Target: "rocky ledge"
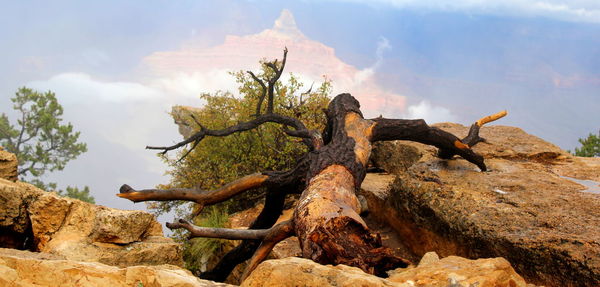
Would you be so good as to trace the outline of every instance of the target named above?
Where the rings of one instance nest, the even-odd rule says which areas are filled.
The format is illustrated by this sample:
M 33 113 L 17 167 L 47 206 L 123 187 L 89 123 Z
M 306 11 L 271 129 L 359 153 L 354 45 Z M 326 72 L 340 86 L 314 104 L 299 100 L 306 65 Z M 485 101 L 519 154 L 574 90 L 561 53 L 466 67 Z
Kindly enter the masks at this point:
M 575 157 L 555 146 L 514 127 L 493 126 L 482 128 L 481 135 L 490 142 L 476 145 L 473 149 L 485 157 L 489 172 L 480 172 L 477 167 L 459 158 L 448 161 L 436 158 L 434 148 L 416 143 L 403 141 L 382 143 L 376 146 L 372 158 L 374 164 L 391 174 L 369 174 L 363 185 L 363 193 L 367 199 L 371 215 L 392 226 L 416 259 L 429 251 L 434 251 L 443 256 L 457 255 L 470 258 L 505 257 L 528 282 L 550 286 L 600 286 L 600 162 L 600 158 L 583 158 Z M 454 124 L 439 124 L 438 127 L 460 136 L 465 136 L 469 128 Z
M 274 260 L 268 260 L 260 264 L 257 269 L 240 285 L 244 287 L 275 286 L 312 286 L 316 287 L 327 286 L 349 286 L 377 287 L 381 286 L 418 287 L 474 286 L 520 287 L 528 286 L 522 277 L 517 274 L 506 260 L 502 258 L 496 258 L 472 260 L 454 256 L 439 259 L 438 255 L 432 252 L 427 254 L 417 266 L 389 271 L 389 278 L 381 278 L 364 272 L 358 268 L 341 265 L 334 266 L 328 265 L 321 265 L 307 259 L 292 257 Z
M 62 259 L 82 261 L 94 261 L 119 266 L 172 264 L 183 266 L 181 246 L 171 239 L 163 236 L 162 228 L 153 215 L 143 211 L 130 211 L 114 209 L 91 204 L 74 199 L 61 197 L 51 192 L 46 192 L 26 183 L 12 181 L 0 178 L 0 247 L 22 249 L 52 254 Z
M 15 154 L 6 151 L 0 146 L 0 177 L 12 181 L 17 181 L 17 173 L 18 163 Z
M 126 287 L 171 286 L 186 287 L 221 286 L 226 287 L 231 285 L 198 279 L 187 270 L 171 265 L 142 266 L 117 267 L 95 262 L 80 262 L 68 260 L 62 260 L 60 256 L 49 254 L 0 248 L 0 286 L 22 287 L 45 286 L 61 286 L 65 287 L 76 286 L 97 286 Z

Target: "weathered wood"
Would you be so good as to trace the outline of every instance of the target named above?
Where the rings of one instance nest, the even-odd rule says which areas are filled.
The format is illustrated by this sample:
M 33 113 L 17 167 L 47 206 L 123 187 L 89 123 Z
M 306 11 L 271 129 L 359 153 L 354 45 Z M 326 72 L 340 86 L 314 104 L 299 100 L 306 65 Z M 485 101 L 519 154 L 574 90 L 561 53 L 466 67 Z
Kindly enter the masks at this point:
M 408 261 L 394 255 L 391 249 L 382 246 L 381 240 L 378 235 L 370 233 L 369 228 L 359 215 L 360 205 L 356 196 L 354 178 L 347 168 L 341 165 L 331 165 L 313 178 L 300 199 L 293 218 L 296 225 L 296 233 L 299 238 L 303 257 L 308 258 L 323 264 L 344 264 L 358 267 L 372 274 L 384 275 L 385 271 L 400 267 L 407 267 Z
M 128 199 L 134 202 L 151 201 L 164 201 L 181 200 L 192 201 L 202 206 L 206 205 L 210 205 L 224 201 L 242 192 L 262 186 L 271 177 L 260 173 L 256 173 L 241 178 L 222 187 L 211 191 L 204 191 L 197 189 L 180 188 L 161 190 L 163 189 L 147 189 L 138 191 L 125 184 L 120 188 L 120 192 L 117 196 Z
M 298 235 L 303 256 L 323 264 L 344 264 L 358 267 L 366 272 L 384 276 L 387 270 L 406 266 L 409 262 L 393 254 L 392 250 L 383 246 L 379 234 L 373 234 L 360 216 L 360 206 L 356 194 L 364 178 L 373 142 L 389 140 L 409 140 L 439 147 L 439 158 L 450 159 L 456 154 L 476 165 L 483 171 L 487 170 L 483 157 L 472 151 L 471 146 L 485 140 L 479 136 L 479 129 L 483 124 L 504 117 L 505 112 L 482 118 L 472 126 L 468 136 L 462 139 L 437 128 L 428 126 L 424 120 L 409 120 L 380 118 L 364 119 L 358 101 L 349 94 L 337 95 L 326 108 L 327 124 L 322 134 L 309 130 L 298 120 L 273 113 L 273 88 L 282 73 L 287 53 L 285 49 L 283 61 L 279 68 L 276 61 L 267 64 L 276 74 L 265 82 L 248 72 L 263 88 L 256 110 L 257 118 L 222 130 L 209 130 L 203 127 L 190 138 L 169 147 L 149 147 L 166 152 L 192 143 L 191 151 L 205 136 L 224 136 L 255 128 L 267 122 L 281 123 L 288 135 L 302 138 L 310 150 L 298 162 L 295 168 L 287 171 L 268 171 L 247 176 L 216 190 L 208 192 L 186 189 L 157 190 L 153 189 L 137 191 L 126 185 L 122 187 L 119 196 L 134 201 L 159 200 L 187 200 L 196 202 L 201 206 L 213 204 L 230 198 L 240 193 L 262 186 L 267 187 L 265 206 L 248 230 L 238 230 L 195 227 L 185 221 L 166 225 L 171 228 L 186 228 L 194 236 L 244 239 L 241 244 L 226 254 L 214 269 L 201 274 L 202 278 L 223 281 L 236 265 L 252 257 L 244 276 L 248 275 L 267 255 L 276 243 L 293 234 Z M 285 197 L 288 193 L 302 193 L 291 221 L 272 227 L 281 214 Z M 267 99 L 266 114 L 260 116 L 261 106 L 266 95 Z M 288 126 L 295 128 L 289 131 Z
M 181 219 L 174 223 L 166 223 L 166 226 L 171 229 L 178 229 L 182 228 L 188 230 L 189 234 L 188 238 L 194 238 L 198 237 L 209 238 L 218 238 L 234 240 L 253 239 L 263 239 L 269 234 L 270 230 L 268 229 L 240 229 L 218 228 L 212 228 L 196 226 L 188 221 Z
M 289 237 L 294 235 L 294 220 L 290 221 L 286 221 L 278 224 L 269 230 L 269 232 L 262 241 L 260 245 L 254 253 L 245 270 L 242 276 L 242 281 L 267 257 L 276 244 Z
M 261 240 L 243 240 L 239 245 L 224 255 L 218 263 L 210 270 L 201 273 L 199 277 L 209 280 L 223 282 L 237 265 L 251 258 L 261 243 Z M 249 227 L 249 229 L 259 229 L 270 228 L 277 220 L 283 210 L 285 199 L 285 193 L 280 191 L 272 192 L 266 192 L 265 205 L 258 216 Z

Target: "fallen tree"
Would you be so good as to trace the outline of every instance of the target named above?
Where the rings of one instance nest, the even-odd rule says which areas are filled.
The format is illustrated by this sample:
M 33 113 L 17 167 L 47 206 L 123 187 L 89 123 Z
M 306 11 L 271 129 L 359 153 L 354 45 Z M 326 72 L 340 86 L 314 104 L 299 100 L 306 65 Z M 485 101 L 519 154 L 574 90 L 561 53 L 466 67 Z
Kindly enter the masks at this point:
M 166 152 L 190 145 L 188 152 L 195 148 L 206 136 L 221 137 L 253 129 L 265 123 L 279 123 L 287 135 L 301 139 L 309 150 L 297 162 L 295 168 L 285 171 L 266 171 L 245 176 L 218 189 L 209 191 L 181 188 L 136 190 L 127 185 L 123 185 L 118 196 L 135 202 L 184 200 L 194 202 L 199 206 L 195 211 L 196 215 L 206 206 L 225 201 L 241 193 L 261 187 L 267 188 L 264 208 L 247 230 L 198 227 L 185 220 L 166 224 L 170 229 L 187 229 L 192 237 L 208 237 L 243 240 L 238 246 L 226 254 L 212 270 L 202 273 L 200 277 L 222 282 L 236 265 L 251 258 L 244 274 L 244 278 L 267 256 L 276 243 L 290 236 L 297 235 L 300 241 L 302 256 L 323 264 L 344 264 L 358 267 L 368 273 L 385 276 L 385 271 L 409 265 L 408 261 L 395 255 L 392 250 L 382 245 L 379 235 L 372 233 L 359 214 L 360 208 L 356 193 L 365 176 L 372 143 L 377 141 L 400 140 L 409 140 L 439 147 L 439 158 L 450 159 L 457 155 L 478 166 L 481 171 L 487 171 L 483 158 L 470 148 L 485 139 L 479 137 L 479 129 L 484 124 L 505 116 L 505 112 L 482 118 L 471 126 L 468 136 L 462 139 L 434 127 L 429 126 L 422 120 L 389 119 L 385 118 L 364 119 L 358 101 L 349 94 L 340 94 L 333 99 L 326 110 L 327 124 L 323 132 L 308 130 L 301 121 L 294 118 L 277 114 L 273 105 L 274 88 L 284 69 L 287 56 L 286 48 L 281 62 L 276 61 L 265 63 L 273 72 L 269 78 L 263 80 L 248 72 L 263 90 L 257 105 L 255 118 L 224 129 L 215 130 L 206 128 L 197 122 L 201 129 L 187 139 L 171 146 L 146 148 Z M 300 192 L 300 198 L 291 220 L 274 225 L 283 210 L 285 195 Z M 266 108 L 261 107 L 266 99 Z

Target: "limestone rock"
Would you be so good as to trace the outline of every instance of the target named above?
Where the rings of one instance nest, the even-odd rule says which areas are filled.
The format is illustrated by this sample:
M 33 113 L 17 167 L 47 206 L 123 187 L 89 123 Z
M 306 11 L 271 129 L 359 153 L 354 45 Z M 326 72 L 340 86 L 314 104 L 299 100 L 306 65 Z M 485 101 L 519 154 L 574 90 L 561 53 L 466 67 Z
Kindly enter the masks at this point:
M 383 169 L 391 173 L 398 173 L 406 170 L 420 159 L 423 153 L 416 147 L 395 142 L 375 142 L 373 146 L 372 154 L 370 160 L 373 165 Z
M 472 260 L 454 256 L 438 260 L 433 260 L 421 266 L 392 270 L 388 278 L 381 278 L 364 272 L 358 268 L 341 265 L 334 266 L 328 265 L 321 265 L 310 260 L 296 257 L 290 257 L 282 259 L 264 261 L 257 268 L 241 285 L 245 287 L 260 286 L 390 286 L 406 287 L 411 286 L 478 286 L 485 287 L 490 286 L 507 287 L 528 286 L 523 278 L 516 273 L 508 261 L 502 258 L 496 258 Z
M 0 286 L 20 287 L 47 286 L 128 286 L 178 286 L 183 287 L 188 286 L 192 287 L 203 286 L 231 286 L 231 285 L 199 279 L 188 271 L 172 265 L 144 266 L 132 266 L 124 268 L 115 267 L 95 262 L 81 262 L 66 260 L 51 254 L 43 253 L 36 253 L 11 249 L 0 249 Z
M 523 278 L 513 269 L 508 261 L 503 258 L 495 258 L 471 260 L 465 258 L 454 256 L 450 256 L 439 260 L 433 260 L 427 259 L 424 265 L 420 263 L 418 267 L 404 270 L 402 269 L 393 270 L 387 279 L 392 282 L 412 284 L 410 286 L 444 287 L 449 286 L 468 286 L 491 287 L 524 287 L 528 285 Z
M 240 286 L 244 287 L 277 286 L 304 286 L 308 287 L 343 286 L 362 286 L 366 287 L 385 286 L 411 286 L 407 284 L 400 284 L 391 282 L 385 279 L 368 274 L 357 268 L 344 265 L 330 266 L 332 265 L 321 265 L 310 260 L 296 257 L 290 257 L 282 259 L 263 261 Z
M 188 106 L 173 106 L 172 108 L 171 115 L 174 120 L 175 124 L 177 124 L 179 133 L 183 136 L 184 139 L 188 138 L 195 133 L 194 125 L 195 125 L 193 120 L 190 115 L 199 110 L 200 108 Z
M 0 247 L 17 248 L 29 248 L 32 242 L 31 231 L 31 226 L 30 219 L 27 212 L 27 205 L 37 198 L 41 191 L 31 185 L 19 182 L 14 182 L 0 178 Z
M 180 245 L 163 236 L 161 227 L 151 214 L 143 211 L 135 211 L 119 210 L 91 204 L 74 199 L 61 197 L 54 193 L 43 191 L 29 184 L 0 179 L 0 236 L 0 247 L 27 249 L 59 255 L 69 260 L 88 261 L 95 261 L 118 266 L 170 264 L 183 266 L 182 251 Z
M 17 174 L 18 162 L 15 154 L 5 151 L 0 147 L 0 178 L 15 182 L 17 179 Z
M 457 255 L 470 258 L 491 257 L 505 257 L 529 282 L 551 286 L 600 286 L 600 195 L 591 187 L 600 185 L 600 158 L 581 158 L 572 156 L 553 145 L 528 134 L 517 128 L 498 126 L 481 128 L 481 136 L 488 139 L 489 144 L 480 143 L 473 149 L 485 157 L 489 172 L 480 172 L 477 167 L 458 157 L 452 160 L 442 160 L 435 157 L 436 149 L 422 144 L 398 141 L 393 145 L 406 145 L 416 148 L 422 155 L 418 162 L 407 161 L 408 169 L 385 178 L 368 175 L 363 184 L 363 193 L 367 199 L 370 212 L 381 221 L 392 226 L 416 256 L 421 256 L 429 251 L 434 251 L 442 256 Z M 461 137 L 467 134 L 469 128 L 453 124 L 443 124 L 438 126 Z M 372 188 L 369 180 L 379 180 L 379 186 L 389 186 L 388 190 Z
M 427 252 L 421 259 L 418 264 L 419 267 L 438 262 L 440 260 L 439 255 L 435 252 Z
M 96 215 L 93 233 L 91 235 L 91 239 L 96 242 L 114 243 L 123 244 L 139 241 L 144 237 L 146 232 L 152 223 L 155 222 L 154 216 L 144 211 L 128 211 L 103 208 L 98 211 Z

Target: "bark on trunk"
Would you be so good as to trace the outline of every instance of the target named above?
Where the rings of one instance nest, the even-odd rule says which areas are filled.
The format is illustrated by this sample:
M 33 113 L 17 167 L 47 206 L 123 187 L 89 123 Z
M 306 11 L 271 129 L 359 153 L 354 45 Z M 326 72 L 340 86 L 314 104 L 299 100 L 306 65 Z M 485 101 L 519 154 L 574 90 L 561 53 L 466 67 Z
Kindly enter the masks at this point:
M 394 255 L 391 249 L 383 247 L 379 235 L 370 233 L 369 228 L 359 215 L 360 209 L 360 204 L 355 193 L 356 188 L 354 177 L 347 168 L 341 165 L 331 165 L 312 178 L 308 186 L 302 195 L 296 208 L 293 219 L 295 224 L 295 230 L 300 242 L 303 257 L 311 259 L 316 262 L 324 264 L 344 264 L 358 267 L 372 274 L 385 275 L 385 271 L 400 267 L 406 267 L 408 262 Z
M 280 67 L 276 62 L 266 64 L 276 73 L 266 83 L 249 72 L 262 88 L 255 119 L 220 130 L 207 129 L 201 126 L 200 130 L 189 138 L 172 146 L 147 148 L 163 150 L 163 153 L 192 143 L 191 152 L 205 136 L 224 136 L 252 129 L 269 122 L 285 125 L 284 130 L 289 136 L 300 137 L 309 150 L 298 162 L 297 166 L 291 170 L 257 173 L 240 179 L 213 191 L 204 191 L 192 189 L 146 190 L 136 190 L 126 185 L 121 188 L 119 196 L 135 202 L 153 200 L 186 200 L 196 202 L 200 207 L 224 201 L 240 193 L 259 187 L 267 187 L 267 195 L 264 209 L 249 228 L 262 230 L 232 230 L 197 228 L 185 221 L 167 225 L 172 228 L 185 228 L 195 236 L 243 239 L 242 243 L 226 255 L 213 270 L 203 273 L 200 277 L 222 281 L 236 265 L 252 257 L 249 267 L 244 274 L 248 274 L 265 258 L 276 243 L 293 234 L 299 238 L 303 256 L 323 264 L 344 264 L 358 267 L 368 273 L 384 276 L 386 271 L 408 265 L 407 261 L 394 255 L 391 249 L 384 247 L 378 234 L 373 234 L 359 215 L 360 205 L 356 195 L 365 175 L 372 142 L 387 140 L 409 140 L 436 146 L 439 150 L 438 156 L 447 160 L 458 155 L 478 166 L 483 171 L 487 170 L 483 157 L 473 152 L 471 147 L 484 139 L 479 137 L 479 129 L 483 124 L 505 116 L 505 112 L 483 118 L 472 125 L 468 136 L 462 139 L 444 131 L 428 126 L 424 120 L 410 120 L 378 118 L 369 120 L 363 118 L 358 101 L 349 94 L 338 95 L 330 103 L 326 111 L 327 123 L 322 137 L 318 132 L 309 130 L 299 120 L 273 113 L 273 88 L 285 65 L 287 49 Z M 272 227 L 281 213 L 286 193 L 302 193 L 291 221 Z M 266 114 L 260 116 L 262 102 L 267 97 Z

